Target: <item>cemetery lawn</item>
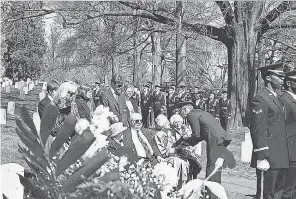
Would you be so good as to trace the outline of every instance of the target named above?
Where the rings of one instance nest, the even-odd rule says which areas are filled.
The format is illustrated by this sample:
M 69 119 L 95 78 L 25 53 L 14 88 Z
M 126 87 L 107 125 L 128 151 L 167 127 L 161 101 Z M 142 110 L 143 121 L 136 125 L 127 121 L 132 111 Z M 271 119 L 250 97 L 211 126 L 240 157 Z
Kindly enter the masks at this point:
M 39 94 L 43 86 L 39 85 L 35 87 L 30 91 L 27 96 L 26 94 L 24 99 L 20 99 L 19 95 L 19 91 L 12 86 L 11 93 L 6 94 L 4 89 L 2 87 L 1 94 L 1 108 L 7 109 L 7 103 L 14 100 L 16 109 L 15 110 L 15 116 L 8 115 L 7 116 L 7 125 L 1 125 L 1 164 L 9 163 L 13 162 L 21 165 L 28 169 L 28 167 L 18 151 L 18 144 L 22 145 L 22 144 L 15 131 L 16 125 L 14 118 L 19 115 L 19 110 L 22 105 L 26 105 L 30 112 L 32 117 L 33 112 L 36 112 L 36 108 L 39 101 Z M 234 155 L 237 162 L 237 166 L 233 169 L 224 169 L 223 174 L 222 180 L 227 178 L 231 180 L 240 178 L 241 179 L 246 179 L 255 184 L 255 169 L 250 168 L 249 163 L 244 163 L 240 162 L 240 152 L 241 142 L 244 141 L 244 128 L 235 131 L 231 130 L 230 132 L 233 139 L 231 143 L 228 148 Z M 203 167 L 203 169 L 199 176 L 199 177 L 203 178 L 205 174 L 206 160 L 206 150 L 205 143 L 203 143 L 203 147 L 202 156 L 200 157 Z M 228 192 L 229 199 L 242 198 L 249 198 L 239 192 L 239 190 L 229 190 L 225 187 Z M 232 182 L 234 183 L 243 184 L 243 182 Z

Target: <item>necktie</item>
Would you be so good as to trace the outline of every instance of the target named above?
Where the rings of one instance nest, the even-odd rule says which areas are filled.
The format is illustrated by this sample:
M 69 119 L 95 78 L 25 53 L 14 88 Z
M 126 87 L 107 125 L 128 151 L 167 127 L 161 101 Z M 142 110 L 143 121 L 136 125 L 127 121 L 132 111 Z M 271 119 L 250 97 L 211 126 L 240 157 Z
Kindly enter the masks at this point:
M 137 130 L 137 133 L 139 140 L 141 143 L 144 149 L 146 154 L 146 158 L 150 158 L 152 155 L 150 150 L 147 144 L 142 138 L 139 134 L 140 132 L 141 131 Z

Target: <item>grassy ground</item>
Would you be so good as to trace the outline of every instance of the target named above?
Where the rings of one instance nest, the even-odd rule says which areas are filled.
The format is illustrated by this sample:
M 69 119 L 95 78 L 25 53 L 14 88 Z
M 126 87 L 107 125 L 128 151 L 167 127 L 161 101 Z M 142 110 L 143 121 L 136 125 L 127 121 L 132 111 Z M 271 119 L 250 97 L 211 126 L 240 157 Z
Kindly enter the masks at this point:
M 18 137 L 15 131 L 16 125 L 14 120 L 14 116 L 7 115 L 7 125 L 1 125 L 1 164 L 10 163 L 12 162 L 17 163 L 27 168 L 28 167 L 21 157 L 17 150 L 18 146 L 21 142 Z M 234 155 L 237 162 L 236 168 L 232 169 L 225 169 L 223 172 L 223 178 L 229 177 L 234 177 L 251 180 L 255 182 L 255 170 L 249 167 L 249 163 L 244 163 L 240 162 L 240 147 L 242 141 L 244 141 L 244 129 L 240 129 L 235 131 L 231 131 L 231 133 L 233 140 L 228 148 Z M 2 87 L 1 94 L 1 108 L 7 109 L 7 103 L 10 101 L 15 101 L 16 105 L 15 115 L 18 116 L 20 107 L 24 104 L 27 106 L 31 113 L 35 112 L 39 99 L 38 95 L 41 91 L 41 85 L 38 85 L 23 99 L 19 98 L 19 91 L 14 88 L 11 89 L 11 93 L 6 94 L 4 89 Z M 234 190 L 228 190 L 228 195 L 230 199 L 251 198 L 239 193 Z M 203 173 L 205 172 L 206 160 L 206 152 L 205 143 L 203 143 L 203 150 L 202 155 L 200 158 L 202 162 L 204 168 L 202 172 Z

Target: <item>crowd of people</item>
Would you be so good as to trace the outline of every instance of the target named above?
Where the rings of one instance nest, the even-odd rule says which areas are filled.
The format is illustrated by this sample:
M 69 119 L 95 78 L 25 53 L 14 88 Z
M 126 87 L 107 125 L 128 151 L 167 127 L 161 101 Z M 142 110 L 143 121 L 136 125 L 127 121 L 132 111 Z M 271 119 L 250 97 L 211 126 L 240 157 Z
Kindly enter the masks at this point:
M 129 156 L 148 161 L 153 164 L 164 161 L 170 164 L 178 170 L 179 183 L 177 189 L 179 189 L 188 181 L 196 178 L 202 168 L 201 164 L 195 151 L 195 148 L 199 141 L 205 140 L 207 144 L 207 150 L 211 151 L 214 147 L 226 147 L 231 141 L 229 134 L 227 133 L 227 121 L 231 113 L 230 102 L 227 98 L 227 93 L 223 92 L 220 99 L 215 99 L 215 93 L 209 93 L 209 99 L 205 99 L 201 92 L 196 87 L 193 93 L 188 92 L 184 84 L 180 85 L 176 92 L 174 86 L 170 86 L 167 92 L 157 84 L 153 89 L 151 83 L 144 85 L 141 92 L 135 86 L 128 84 L 124 84 L 122 77 L 118 75 L 114 75 L 111 80 L 111 86 L 103 85 L 97 81 L 93 89 L 90 85 L 79 85 L 74 82 L 68 81 L 61 84 L 54 80 L 47 83 L 47 96 L 38 103 L 38 111 L 41 119 L 46 108 L 57 116 L 56 122 L 46 143 L 46 148 L 50 148 L 49 145 L 56 136 L 59 128 L 63 125 L 67 116 L 71 113 L 77 120 L 84 118 L 90 121 L 95 110 L 99 106 L 108 107 L 111 112 L 116 116 L 111 127 L 111 132 L 108 138 L 109 144 L 108 148 L 111 153 L 116 153 L 116 150 L 123 146 L 131 149 Z M 215 162 L 211 162 L 211 158 L 208 156 L 207 169 L 207 176 L 214 170 Z M 209 179 L 221 183 L 221 172 L 220 171 Z M 222 126 L 223 121 L 226 125 Z
M 202 141 L 206 141 L 207 153 L 206 177 L 215 169 L 215 155 L 216 159 L 220 156 L 211 152 L 221 152 L 227 151 L 227 147 L 231 142 L 231 138 L 227 128 L 228 121 L 231 116 L 231 104 L 224 90 L 218 98 L 213 91 L 206 96 L 197 86 L 192 92 L 187 91 L 185 84 L 180 84 L 177 89 L 173 85 L 165 89 L 156 84 L 152 89 L 152 84 L 148 82 L 141 90 L 133 85 L 124 83 L 121 75 L 113 75 L 110 87 L 97 82 L 94 88 L 89 85 L 78 85 L 73 82 L 65 82 L 60 85 L 57 81 L 50 81 L 47 85 L 47 97 L 39 102 L 38 109 L 41 119 L 45 108 L 51 105 L 50 109 L 54 110 L 58 116 L 51 134 L 53 140 L 68 114 L 72 114 L 76 119 L 83 118 L 90 120 L 97 106 L 107 107 L 116 116 L 111 127 L 111 132 L 108 136 L 109 145 L 108 150 L 113 154 L 122 146 L 131 149 L 129 156 L 153 163 L 165 161 L 177 169 L 179 178 L 178 189 L 191 179 L 195 179 L 200 172 L 202 167 L 195 150 L 196 145 Z M 253 145 L 253 150 L 251 166 L 256 168 L 257 180 L 257 198 L 269 199 L 273 198 L 282 199 L 294 199 L 296 195 L 295 191 L 296 161 L 295 153 L 296 149 L 295 141 L 296 117 L 295 98 L 296 90 L 296 71 L 282 72 L 283 64 L 276 64 L 260 68 L 265 87 L 255 96 L 251 105 L 251 124 L 250 128 Z M 221 170 L 208 179 L 221 184 Z M 209 191 L 209 198 L 216 198 L 214 194 Z M 281 94 L 276 93 L 281 90 Z

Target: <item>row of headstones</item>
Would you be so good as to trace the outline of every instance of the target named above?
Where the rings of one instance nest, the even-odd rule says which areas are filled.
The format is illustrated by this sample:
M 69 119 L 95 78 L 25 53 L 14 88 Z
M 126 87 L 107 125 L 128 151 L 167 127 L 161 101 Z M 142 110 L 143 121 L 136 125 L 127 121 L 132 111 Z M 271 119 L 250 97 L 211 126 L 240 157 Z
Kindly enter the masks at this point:
M 15 102 L 9 100 L 7 108 L 7 112 L 6 113 L 6 109 L 1 108 L 0 111 L 0 125 L 6 125 L 7 118 L 6 115 L 8 114 L 14 116 L 15 112 Z M 46 83 L 43 83 L 42 91 L 43 92 L 39 93 L 39 100 L 41 101 L 46 95 L 45 91 L 47 86 Z M 20 92 L 20 96 L 22 97 L 26 94 L 25 90 L 26 91 L 30 90 L 34 88 L 34 86 L 30 86 L 28 87 L 26 86 L 22 88 L 30 88 L 27 90 L 28 89 L 22 90 Z M 14 87 L 18 88 L 18 84 Z M 7 87 L 11 86 L 9 85 L 5 86 Z M 31 85 L 33 84 L 28 84 Z M 18 83 L 17 81 L 16 83 Z

